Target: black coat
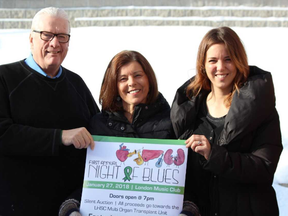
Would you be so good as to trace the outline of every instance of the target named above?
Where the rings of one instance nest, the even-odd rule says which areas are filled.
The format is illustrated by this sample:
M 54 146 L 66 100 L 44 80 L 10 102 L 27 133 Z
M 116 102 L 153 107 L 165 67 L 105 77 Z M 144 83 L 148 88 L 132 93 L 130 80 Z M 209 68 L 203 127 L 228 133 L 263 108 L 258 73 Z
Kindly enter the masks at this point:
M 171 121 L 170 120 L 170 106 L 160 92 L 159 95 L 155 103 L 148 105 L 140 104 L 135 107 L 132 124 L 130 123 L 121 111 L 115 112 L 102 111 L 101 113 L 97 113 L 90 121 L 89 132 L 93 135 L 124 137 L 147 138 L 162 139 L 166 139 L 175 138 L 175 137 Z M 82 192 L 82 188 L 80 188 L 71 195 L 67 200 L 74 199 L 80 201 Z M 66 204 L 64 202 L 63 206 L 66 206 L 70 203 Z
M 60 77 L 56 79 L 51 79 L 43 76 L 29 67 L 24 61 L 17 62 L 0 66 L 0 216 L 52 216 L 57 214 L 60 205 L 65 198 L 83 182 L 84 169 L 86 150 L 80 150 L 70 146 L 63 146 L 62 141 L 62 130 L 88 126 L 90 120 L 99 110 L 89 90 L 80 76 L 64 68 Z
M 141 104 L 135 106 L 132 123 L 129 122 L 122 111 L 115 112 L 103 111 L 92 118 L 89 130 L 92 135 L 114 136 L 121 137 L 151 138 L 166 139 L 175 137 L 170 119 L 170 106 L 160 92 L 159 95 L 155 103 L 149 105 Z
M 275 106 L 275 100 L 274 89 L 271 74 L 251 65 L 249 79 L 240 90 L 240 94 L 236 93 L 233 97 L 232 103 L 229 111 L 225 118 L 224 128 L 220 131 L 218 139 L 214 141 L 209 159 L 206 161 L 203 157 L 189 149 L 188 158 L 185 192 L 185 199 L 193 201 L 199 206 L 202 216 L 214 215 L 223 216 L 272 216 L 278 216 L 279 212 L 275 192 L 272 186 L 273 178 L 282 149 L 282 145 L 279 118 Z M 190 81 L 188 81 L 178 89 L 171 110 L 171 119 L 176 136 L 182 139 L 186 139 L 192 135 L 196 120 L 199 113 L 202 102 L 206 99 L 208 92 L 202 91 L 197 97 L 193 97 L 190 101 L 186 96 L 186 88 Z M 209 134 L 206 132 L 205 136 L 209 140 Z

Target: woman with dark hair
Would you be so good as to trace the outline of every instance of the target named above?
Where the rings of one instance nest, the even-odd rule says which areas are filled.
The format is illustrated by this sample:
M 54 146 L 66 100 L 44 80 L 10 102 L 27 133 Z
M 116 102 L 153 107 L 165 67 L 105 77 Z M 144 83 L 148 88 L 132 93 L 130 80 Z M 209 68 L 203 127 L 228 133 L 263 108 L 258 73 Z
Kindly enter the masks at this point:
M 156 77 L 151 66 L 145 57 L 138 52 L 125 50 L 115 55 L 110 62 L 105 73 L 99 97 L 99 101 L 102 106 L 102 112 L 92 118 L 90 125 L 89 132 L 93 135 L 125 137 L 145 138 L 164 139 L 175 138 L 173 128 L 170 119 L 170 106 L 162 95 L 158 90 Z M 78 211 L 81 197 L 82 187 L 72 195 L 71 199 L 67 199 L 60 207 L 59 216 L 77 216 L 81 215 Z
M 102 106 L 102 112 L 95 116 L 91 121 L 89 130 L 91 134 L 96 135 L 129 137 L 152 138 L 165 139 L 175 137 L 170 119 L 170 106 L 162 95 L 158 90 L 156 77 L 151 66 L 145 57 L 138 52 L 124 50 L 113 57 L 108 66 L 105 73 L 99 97 L 99 101 Z
M 99 97 L 99 101 L 102 106 L 102 112 L 95 116 L 91 121 L 89 130 L 91 134 L 96 135 L 132 137 L 165 139 L 175 137 L 170 119 L 170 106 L 162 95 L 158 90 L 156 77 L 151 66 L 145 57 L 137 51 L 123 51 L 115 55 L 110 62 L 105 73 Z
M 198 207 L 201 215 L 206 216 L 216 215 L 223 216 L 250 216 L 279 215 L 278 207 L 275 192 L 272 185 L 274 175 L 282 149 L 279 119 L 275 106 L 274 88 L 271 74 L 255 66 L 248 66 L 247 56 L 243 45 L 239 37 L 230 27 L 219 27 L 211 30 L 204 36 L 198 50 L 196 75 L 177 90 L 171 109 L 171 119 L 177 139 L 186 139 L 188 151 L 188 159 L 185 190 L 185 200 L 194 202 Z

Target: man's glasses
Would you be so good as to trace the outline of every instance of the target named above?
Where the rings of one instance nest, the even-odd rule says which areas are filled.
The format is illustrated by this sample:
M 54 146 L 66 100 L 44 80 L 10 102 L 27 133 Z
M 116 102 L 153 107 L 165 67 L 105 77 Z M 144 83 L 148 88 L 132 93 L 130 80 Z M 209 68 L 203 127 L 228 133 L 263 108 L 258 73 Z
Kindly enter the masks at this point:
M 70 37 L 70 36 L 71 35 L 62 33 L 56 34 L 50 32 L 44 31 L 40 31 L 34 30 L 32 31 L 40 34 L 40 38 L 45 41 L 52 41 L 54 37 L 58 37 L 57 38 L 60 44 L 61 43 L 67 43 L 69 41 Z

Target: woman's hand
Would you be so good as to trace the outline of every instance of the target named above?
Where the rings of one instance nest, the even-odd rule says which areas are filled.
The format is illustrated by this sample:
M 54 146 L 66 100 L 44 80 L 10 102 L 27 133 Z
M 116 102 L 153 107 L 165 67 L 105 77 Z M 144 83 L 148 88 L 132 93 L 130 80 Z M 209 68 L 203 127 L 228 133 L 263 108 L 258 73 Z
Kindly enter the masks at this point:
M 200 154 L 205 157 L 206 160 L 208 160 L 211 150 L 211 146 L 209 142 L 204 135 L 199 135 L 193 134 L 192 136 L 185 141 L 187 149 L 189 147 L 195 152 Z

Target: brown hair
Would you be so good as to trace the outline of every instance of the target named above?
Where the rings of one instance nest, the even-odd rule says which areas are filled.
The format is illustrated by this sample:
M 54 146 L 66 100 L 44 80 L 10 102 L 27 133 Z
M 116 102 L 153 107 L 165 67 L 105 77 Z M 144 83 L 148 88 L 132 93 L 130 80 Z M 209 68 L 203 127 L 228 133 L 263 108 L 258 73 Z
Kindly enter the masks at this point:
M 134 61 L 138 62 L 141 66 L 148 78 L 149 84 L 149 92 L 147 98 L 146 103 L 149 104 L 155 101 L 158 95 L 158 87 L 156 77 L 153 69 L 148 61 L 143 55 L 136 51 L 124 50 L 113 57 L 108 66 L 104 75 L 99 98 L 99 102 L 102 106 L 102 110 L 117 111 L 122 109 L 122 102 L 116 101 L 119 96 L 117 85 L 117 77 L 120 70 L 123 66 L 128 64 Z
M 194 80 L 188 86 L 186 91 L 187 97 L 191 99 L 193 96 L 197 96 L 202 89 L 206 90 L 211 91 L 211 83 L 206 73 L 205 69 L 205 65 L 206 55 L 208 50 L 212 45 L 219 44 L 224 44 L 229 54 L 232 61 L 235 65 L 237 70 L 237 73 L 235 77 L 234 82 L 233 88 L 231 93 L 226 99 L 227 104 L 228 108 L 231 104 L 233 96 L 236 91 L 239 92 L 239 88 L 245 83 L 249 75 L 249 69 L 247 57 L 245 49 L 239 37 L 231 28 L 227 27 L 219 27 L 211 30 L 205 35 L 200 44 L 198 50 L 196 68 L 196 75 Z

